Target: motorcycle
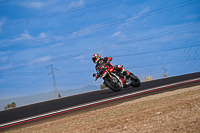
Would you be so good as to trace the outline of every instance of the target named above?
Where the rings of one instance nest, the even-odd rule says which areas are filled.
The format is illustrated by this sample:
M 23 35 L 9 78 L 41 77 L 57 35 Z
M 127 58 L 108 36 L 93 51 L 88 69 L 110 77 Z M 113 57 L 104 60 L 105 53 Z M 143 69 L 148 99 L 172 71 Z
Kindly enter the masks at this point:
M 114 67 L 106 67 L 108 68 L 103 68 L 103 70 L 99 70 L 101 69 L 97 68 L 97 74 L 100 76 L 94 80 L 96 81 L 99 77 L 102 78 L 104 80 L 103 84 L 107 87 L 114 91 L 115 92 L 119 91 L 123 88 L 126 88 L 130 86 L 137 87 L 139 87 L 141 83 L 138 77 L 132 73 L 131 72 L 129 76 L 128 76 L 120 71 L 116 71 L 112 68 Z M 94 73 L 93 76 L 94 78 L 96 75 L 96 73 Z

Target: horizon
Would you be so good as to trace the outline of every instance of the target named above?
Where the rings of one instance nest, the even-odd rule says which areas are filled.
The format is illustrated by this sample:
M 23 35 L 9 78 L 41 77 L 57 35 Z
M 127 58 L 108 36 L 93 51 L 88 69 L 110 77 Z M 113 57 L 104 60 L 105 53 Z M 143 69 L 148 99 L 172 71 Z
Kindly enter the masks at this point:
M 33 95 L 43 93 L 54 91 L 51 70 L 46 66 L 53 65 L 58 90 L 67 90 L 79 88 L 89 85 L 95 85 L 100 86 L 103 82 L 102 78 L 95 81 L 91 74 L 95 73 L 94 64 L 91 59 L 93 54 L 98 53 L 103 57 L 108 56 L 113 57 L 112 65 L 122 65 L 129 71 L 138 76 L 142 81 L 144 77 L 152 76 L 155 79 L 161 79 L 164 73 L 170 77 L 192 73 L 199 72 L 200 60 L 200 1 L 196 0 L 184 0 L 171 1 L 165 0 L 161 1 L 155 0 L 145 1 L 117 0 L 93 0 L 89 1 L 83 0 L 70 0 L 66 1 L 60 0 L 31 1 L 21 0 L 20 2 L 12 1 L 0 0 L 0 95 L 1 98 Z
M 14 97 L 12 97 L 4 99 L 0 99 L 1 106 L 0 107 L 0 111 L 6 110 L 3 108 L 5 107 L 9 104 L 13 102 L 15 102 L 16 106 L 15 108 L 17 107 L 26 106 L 32 104 L 34 104 L 51 100 L 57 99 L 59 98 L 55 98 L 55 91 L 53 90 L 49 92 L 47 92 L 41 93 L 29 95 Z M 81 94 L 94 91 L 101 90 L 96 88 L 100 87 L 101 86 L 92 85 L 88 85 L 86 86 L 81 88 L 65 90 L 59 90 L 59 92 L 61 96 L 60 98 L 64 98 L 67 97 Z M 87 86 L 87 90 L 86 88 Z M 91 88 L 88 88 L 89 87 Z

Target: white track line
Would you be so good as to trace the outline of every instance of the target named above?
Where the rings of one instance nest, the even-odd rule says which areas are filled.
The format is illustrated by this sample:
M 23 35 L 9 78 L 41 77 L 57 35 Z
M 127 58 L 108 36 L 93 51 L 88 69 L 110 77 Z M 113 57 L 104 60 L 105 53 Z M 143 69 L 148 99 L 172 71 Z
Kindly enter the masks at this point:
M 7 126 L 12 125 L 10 126 L 15 125 L 18 123 L 23 123 L 27 121 L 27 122 L 35 119 L 39 119 L 43 117 L 46 117 L 58 114 L 61 114 L 62 113 L 71 111 L 83 108 L 96 105 L 103 103 L 112 101 L 121 99 L 139 94 L 152 91 L 155 90 L 157 90 L 162 88 L 164 88 L 162 89 L 167 88 L 183 84 L 185 84 L 193 82 L 200 81 L 200 78 L 196 78 L 198 79 L 195 79 L 179 82 L 171 84 L 158 87 L 145 90 L 132 93 L 122 95 L 114 97 L 101 100 L 80 105 L 64 109 L 47 113 L 40 115 L 35 116 L 23 119 L 11 122 L 10 122 L 0 125 L 0 129 L 5 127 L 9 127 Z

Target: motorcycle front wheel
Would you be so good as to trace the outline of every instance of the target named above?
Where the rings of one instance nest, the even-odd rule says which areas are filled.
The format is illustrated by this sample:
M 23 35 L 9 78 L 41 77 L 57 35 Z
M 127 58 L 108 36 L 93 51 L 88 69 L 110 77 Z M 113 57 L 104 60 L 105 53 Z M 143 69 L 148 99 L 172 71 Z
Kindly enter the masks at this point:
M 135 87 L 139 87 L 141 83 L 138 77 L 136 75 L 134 80 L 131 80 L 131 86 Z
M 104 79 L 105 85 L 111 89 L 112 90 L 116 92 L 121 90 L 120 83 L 118 82 L 114 82 L 112 78 L 108 77 L 105 77 Z M 114 76 L 113 78 L 116 80 L 117 80 Z

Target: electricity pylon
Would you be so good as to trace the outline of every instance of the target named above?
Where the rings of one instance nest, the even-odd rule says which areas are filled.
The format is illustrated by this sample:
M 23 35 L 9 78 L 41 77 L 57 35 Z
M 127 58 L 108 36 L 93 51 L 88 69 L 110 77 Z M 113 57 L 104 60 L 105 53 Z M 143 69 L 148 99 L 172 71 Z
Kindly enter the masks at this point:
M 168 74 L 166 72 L 169 70 L 165 69 L 165 67 L 161 68 L 164 69 L 163 75 L 161 76 L 166 77 L 168 77 Z
M 49 75 L 52 74 L 52 78 L 54 87 L 55 97 L 58 98 L 59 98 L 59 94 L 58 93 L 56 81 L 54 73 L 54 68 L 56 71 L 57 69 L 52 67 L 54 66 L 51 64 L 48 66 L 46 67 L 49 68 L 50 66 L 51 72 L 50 71 Z

